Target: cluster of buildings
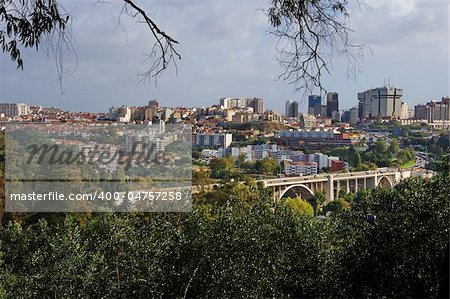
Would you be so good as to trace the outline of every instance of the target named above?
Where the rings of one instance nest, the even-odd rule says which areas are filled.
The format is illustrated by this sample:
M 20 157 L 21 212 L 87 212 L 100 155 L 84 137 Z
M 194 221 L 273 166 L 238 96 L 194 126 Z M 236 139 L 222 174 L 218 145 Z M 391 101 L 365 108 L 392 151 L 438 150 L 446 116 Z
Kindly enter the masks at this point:
M 251 108 L 255 114 L 263 114 L 264 112 L 264 100 L 259 98 L 253 97 L 255 98 L 231 98 L 227 97 L 229 98 L 224 98 L 220 99 L 220 105 L 225 109 L 234 109 Z
M 285 117 L 289 122 L 298 121 L 300 128 L 310 130 L 318 127 L 318 123 L 327 126 L 327 122 L 338 123 L 347 123 L 352 126 L 362 122 L 362 124 L 382 120 L 394 120 L 399 121 L 403 124 L 420 123 L 425 123 L 437 128 L 450 128 L 450 101 L 448 97 L 444 98 L 440 101 L 432 101 L 425 104 L 416 105 L 413 110 L 402 100 L 403 90 L 389 85 L 364 91 L 357 93 L 358 105 L 345 111 L 339 110 L 339 98 L 337 92 L 331 92 L 326 95 L 325 103 L 320 95 L 309 95 L 308 100 L 307 114 L 299 112 L 299 105 L 297 101 L 290 100 L 285 103 Z
M 322 97 L 318 95 L 310 95 L 308 98 L 308 115 L 319 116 L 333 118 L 331 119 L 337 118 L 336 113 L 339 113 L 339 104 L 338 93 L 334 92 L 327 93 L 326 104 L 322 104 Z M 299 116 L 298 101 L 288 100 L 285 105 L 285 115 L 289 118 L 295 118 Z
M 426 123 L 434 127 L 441 128 L 450 129 L 450 97 L 444 97 L 439 101 L 431 101 L 425 104 L 420 104 L 415 106 L 414 113 L 414 119 L 403 123 L 411 123 L 415 122 Z
M 8 116 L 25 116 L 29 114 L 30 114 L 30 106 L 23 103 L 0 103 L 0 114 L 2 114 Z
M 304 147 L 314 149 L 328 149 L 343 146 L 348 146 L 356 144 L 359 141 L 356 139 L 351 137 L 349 133 L 336 132 L 332 130 L 321 130 L 319 131 L 281 131 L 276 134 L 276 139 L 278 144 L 280 144 L 292 147 Z
M 323 98 L 319 95 L 310 95 L 307 100 L 307 112 L 301 112 L 298 101 L 288 100 L 285 104 L 285 115 L 264 108 L 264 100 L 260 98 L 229 97 L 221 98 L 218 104 L 209 107 L 195 108 L 182 108 L 160 107 L 157 100 L 150 100 L 146 106 L 131 106 L 110 107 L 108 113 L 75 113 L 65 112 L 58 108 L 27 105 L 23 103 L 0 103 L 0 119 L 4 120 L 39 121 L 110 121 L 126 123 L 133 123 L 161 121 L 175 123 L 189 120 L 191 123 L 212 122 L 218 123 L 222 122 L 243 123 L 264 121 L 279 122 L 296 126 L 301 129 L 312 130 L 338 123 L 347 123 L 351 126 L 361 123 L 366 123 L 378 120 L 397 120 L 405 124 L 417 122 L 423 122 L 445 127 L 450 119 L 450 101 L 448 97 L 438 101 L 433 101 L 423 104 L 416 105 L 412 111 L 402 99 L 404 90 L 390 85 L 364 91 L 357 94 L 358 105 L 345 111 L 340 110 L 339 97 L 338 92 L 330 92 Z
M 276 144 L 262 144 L 258 145 L 249 145 L 241 147 L 234 147 L 214 149 L 202 149 L 202 158 L 207 159 L 219 157 L 231 157 L 236 159 L 240 156 L 245 156 L 245 161 L 253 163 L 266 158 L 271 158 L 276 160 L 279 165 L 283 165 L 284 173 L 287 176 L 305 175 L 316 174 L 325 169 L 333 172 L 346 170 L 348 168 L 348 164 L 337 157 L 330 156 L 320 153 L 306 154 L 301 151 L 296 151 L 287 149 Z
M 63 111 L 62 109 L 54 107 L 46 107 L 35 105 L 29 105 L 22 103 L 0 103 L 0 121 L 10 121 L 33 122 L 53 122 L 70 121 L 74 122 L 95 121 L 98 114 L 85 112 L 73 112 Z
M 163 122 L 177 123 L 190 116 L 195 110 L 191 108 L 185 108 L 177 107 L 179 108 L 159 107 L 158 100 L 150 100 L 146 106 L 135 106 L 131 107 L 124 105 L 120 107 L 110 107 L 108 114 L 98 118 L 99 120 L 108 121 L 115 121 L 123 123 L 133 123 L 154 122 L 165 121 Z
M 326 95 L 326 102 L 322 103 L 322 97 L 318 95 L 309 95 L 308 100 L 307 113 L 303 113 L 299 112 L 298 103 L 299 102 L 290 100 L 285 103 L 285 115 L 291 122 L 298 120 L 300 128 L 309 130 L 316 128 L 321 124 L 324 126 L 331 125 L 331 123 L 349 123 L 349 125 L 353 125 L 357 124 L 359 120 L 358 115 L 358 108 L 353 108 L 342 112 L 339 109 L 339 96 L 337 92 L 331 92 Z
M 446 97 L 439 101 L 433 101 L 415 106 L 413 112 L 402 99 L 404 90 L 391 86 L 385 86 L 367 90 L 357 94 L 358 105 L 347 110 L 340 110 L 339 96 L 337 92 L 330 92 L 323 97 L 319 95 L 310 95 L 307 99 L 307 112 L 301 112 L 299 102 L 292 100 L 285 102 L 285 115 L 264 108 L 264 100 L 256 97 L 229 97 L 221 98 L 218 103 L 208 107 L 161 107 L 157 100 L 150 100 L 146 106 L 128 106 L 112 107 L 105 113 L 66 112 L 54 107 L 46 108 L 18 103 L 0 103 L 0 121 L 49 122 L 96 122 L 105 124 L 114 123 L 141 123 L 156 124 L 177 123 L 190 124 L 192 128 L 192 145 L 201 149 L 204 158 L 229 156 L 236 157 L 244 153 L 247 161 L 253 162 L 269 157 L 276 158 L 278 162 L 284 161 L 285 175 L 309 174 L 324 168 L 335 170 L 345 169 L 345 162 L 334 159 L 322 160 L 326 158 L 299 158 L 295 156 L 280 158 L 281 153 L 286 150 L 307 149 L 317 151 L 355 145 L 365 137 L 363 132 L 351 129 L 358 124 L 367 124 L 376 121 L 398 120 L 403 124 L 425 123 L 438 128 L 450 128 L 450 98 Z M 262 138 L 271 141 L 267 144 L 236 147 L 232 145 L 244 141 L 249 141 Z M 272 123 L 268 127 L 265 123 Z
M 279 162 L 283 161 L 284 167 L 284 172 L 286 176 L 294 176 L 303 175 L 316 174 L 323 170 L 328 170 L 332 172 L 343 171 L 348 169 L 348 163 L 339 159 L 338 157 L 329 156 L 321 153 L 306 154 L 302 152 L 285 150 L 277 154 L 277 161 Z

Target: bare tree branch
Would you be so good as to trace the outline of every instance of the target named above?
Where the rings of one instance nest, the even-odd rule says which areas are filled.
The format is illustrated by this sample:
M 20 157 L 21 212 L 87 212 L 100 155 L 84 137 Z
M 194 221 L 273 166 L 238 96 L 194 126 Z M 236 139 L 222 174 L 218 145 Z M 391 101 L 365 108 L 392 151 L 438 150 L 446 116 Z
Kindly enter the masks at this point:
M 75 59 L 78 61 L 74 47 L 74 40 L 71 29 L 71 15 L 60 6 L 58 0 L 0 0 L 0 46 L 2 50 L 10 55 L 12 61 L 16 61 L 18 69 L 23 69 L 23 60 L 20 48 L 34 48 L 38 50 L 41 45 L 48 57 L 54 56 L 58 75 L 59 84 L 62 92 L 62 78 L 65 73 L 72 72 L 77 68 L 77 62 L 73 69 L 68 69 L 64 63 L 64 58 L 68 53 L 75 54 Z M 167 34 L 149 17 L 148 13 L 132 0 L 123 0 L 124 5 L 120 14 L 125 14 L 133 18 L 139 18 L 138 22 L 146 25 L 156 42 L 151 48 L 150 53 L 145 53 L 146 61 L 151 61 L 149 68 L 141 74 L 141 82 L 152 78 L 156 79 L 173 63 L 177 69 L 176 61 L 182 57 L 175 48 L 177 41 Z M 106 1 L 98 0 L 94 4 L 101 3 L 110 3 Z M 124 29 L 120 22 L 120 16 L 118 26 Z
M 326 91 L 321 81 L 324 74 L 330 73 L 329 65 L 334 55 L 338 54 L 346 57 L 348 61 L 347 74 L 356 73 L 359 68 L 359 62 L 367 48 L 366 46 L 352 43 L 350 39 L 351 29 L 347 26 L 349 14 L 349 0 L 271 0 L 271 4 L 267 12 L 272 29 L 271 33 L 277 38 L 278 60 L 285 70 L 277 77 L 295 85 L 297 89 L 308 91 L 318 88 L 322 92 Z M 70 28 L 70 15 L 59 5 L 58 0 L 0 0 L 0 47 L 11 56 L 12 60 L 17 62 L 17 68 L 24 68 L 19 46 L 39 49 L 39 44 L 43 43 L 47 54 L 53 53 L 55 57 L 60 85 L 64 73 L 70 72 L 64 65 L 64 53 L 74 53 L 73 44 L 74 40 Z M 151 63 L 145 72 L 140 73 L 141 81 L 159 78 L 172 62 L 177 70 L 177 60 L 181 59 L 181 55 L 176 50 L 177 41 L 159 27 L 144 9 L 133 0 L 122 0 L 123 6 L 120 13 L 135 18 L 149 29 L 155 41 L 149 53 L 145 53 L 146 60 Z M 351 0 L 359 6 L 363 0 Z M 104 3 L 104 0 L 97 0 L 97 3 Z
M 271 5 L 267 12 L 272 29 L 271 34 L 277 38 L 278 61 L 284 70 L 277 78 L 295 85 L 297 90 L 308 92 L 318 89 L 322 93 L 327 92 L 322 82 L 323 74 L 330 74 L 329 65 L 335 54 L 343 55 L 348 59 L 347 75 L 355 74 L 359 69 L 361 59 L 368 48 L 361 44 L 353 44 L 350 40 L 351 29 L 346 25 L 349 14 L 347 8 L 349 4 L 347 0 L 272 0 Z M 358 5 L 365 5 L 359 0 L 353 0 Z
M 122 9 L 122 13 L 125 13 L 134 18 L 140 16 L 143 20 L 139 22 L 147 25 L 156 41 L 152 48 L 150 53 L 146 53 L 146 61 L 152 61 L 148 70 L 140 74 L 142 82 L 144 82 L 151 78 L 154 78 L 156 83 L 157 78 L 164 72 L 172 62 L 177 70 L 176 59 L 180 60 L 181 56 L 174 47 L 178 42 L 159 28 L 156 24 L 141 7 L 131 0 L 122 0 L 126 3 Z

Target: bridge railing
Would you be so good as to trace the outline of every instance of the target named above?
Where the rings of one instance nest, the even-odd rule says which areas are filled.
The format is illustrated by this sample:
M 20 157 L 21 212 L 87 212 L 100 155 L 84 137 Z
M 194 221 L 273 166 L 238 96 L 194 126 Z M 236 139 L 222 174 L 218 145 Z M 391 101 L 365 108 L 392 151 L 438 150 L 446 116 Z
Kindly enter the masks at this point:
M 321 174 L 300 176 L 292 177 L 279 178 L 275 179 L 261 180 L 266 186 L 279 185 L 283 185 L 291 183 L 305 182 L 314 181 L 325 181 L 329 179 L 330 175 L 332 175 L 334 180 L 342 180 L 355 178 L 368 178 L 373 177 L 377 175 L 395 175 L 398 173 L 398 169 L 387 168 L 383 168 L 375 171 L 348 172 L 344 173 Z

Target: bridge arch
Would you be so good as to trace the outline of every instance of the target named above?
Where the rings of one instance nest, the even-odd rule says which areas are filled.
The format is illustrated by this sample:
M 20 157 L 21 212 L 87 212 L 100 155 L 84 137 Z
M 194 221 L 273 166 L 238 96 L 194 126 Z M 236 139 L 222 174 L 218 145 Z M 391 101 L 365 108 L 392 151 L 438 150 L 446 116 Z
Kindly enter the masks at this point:
M 303 184 L 296 184 L 289 186 L 289 187 L 282 191 L 279 198 L 282 199 L 284 195 L 288 195 L 290 194 L 295 196 L 291 196 L 292 198 L 298 196 L 297 192 L 296 194 L 294 190 L 295 188 L 300 189 L 300 197 L 305 200 L 311 199 L 314 195 L 314 192 L 307 186 Z
M 384 176 L 380 178 L 378 182 L 377 186 L 382 187 L 392 188 L 394 185 L 389 177 L 385 176 Z

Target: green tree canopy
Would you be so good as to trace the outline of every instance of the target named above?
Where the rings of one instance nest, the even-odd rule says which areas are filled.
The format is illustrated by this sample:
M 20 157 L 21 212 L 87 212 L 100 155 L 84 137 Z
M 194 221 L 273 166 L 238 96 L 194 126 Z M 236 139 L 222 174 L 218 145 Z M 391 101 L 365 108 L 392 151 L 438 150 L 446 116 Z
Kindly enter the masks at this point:
M 398 151 L 399 153 L 400 148 L 398 140 L 395 138 L 393 138 L 390 143 L 389 146 L 388 151 L 395 155 Z
M 257 161 L 255 167 L 258 172 L 268 174 L 272 174 L 276 172 L 278 166 L 276 160 L 271 158 L 265 158 Z
M 287 198 L 284 202 L 285 205 L 293 212 L 300 215 L 304 215 L 312 217 L 314 216 L 314 210 L 312 206 L 306 201 L 298 197 L 294 197 L 296 198 Z
M 227 175 L 229 174 L 233 167 L 233 163 L 231 159 L 231 158 L 226 157 L 224 158 L 215 158 L 210 161 L 211 177 L 216 179 L 223 178 Z

